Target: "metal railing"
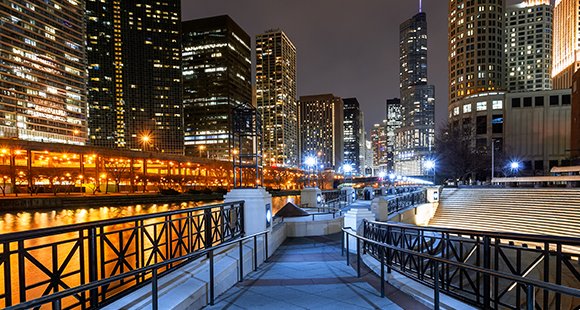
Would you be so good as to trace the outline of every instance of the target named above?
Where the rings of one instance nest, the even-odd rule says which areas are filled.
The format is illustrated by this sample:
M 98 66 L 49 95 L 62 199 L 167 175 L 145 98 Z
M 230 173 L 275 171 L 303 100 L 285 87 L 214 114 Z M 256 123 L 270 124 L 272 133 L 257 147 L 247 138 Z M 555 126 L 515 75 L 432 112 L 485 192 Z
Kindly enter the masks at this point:
M 426 189 L 420 189 L 416 191 L 404 194 L 401 194 L 393 198 L 387 200 L 388 214 L 391 214 L 408 208 L 417 204 L 427 203 L 427 193 Z
M 33 300 L 21 303 L 17 305 L 6 308 L 5 310 L 22 310 L 39 307 L 47 304 L 51 304 L 53 310 L 62 310 L 62 300 L 68 297 L 91 291 L 115 282 L 121 281 L 126 278 L 135 276 L 150 271 L 152 275 L 150 282 L 152 295 L 151 300 L 153 310 L 159 310 L 158 282 L 159 278 L 158 272 L 161 269 L 167 268 L 169 264 L 177 264 L 182 261 L 199 258 L 207 255 L 209 262 L 209 304 L 213 306 L 215 302 L 214 265 L 214 251 L 227 246 L 238 244 L 239 250 L 238 267 L 239 265 L 239 278 L 238 282 L 243 282 L 244 278 L 243 263 L 243 242 L 253 237 L 253 270 L 257 271 L 257 237 L 261 235 L 264 239 L 264 253 L 265 257 L 264 261 L 268 263 L 268 239 L 267 235 L 268 231 L 258 233 L 220 244 L 211 248 L 192 253 L 139 269 L 131 271 L 118 275 L 79 286 Z
M 363 236 L 355 236 L 364 243 L 364 251 L 385 264 L 389 271 L 393 269 L 417 281 L 435 289 L 437 304 L 439 291 L 483 309 L 520 309 L 524 305 L 529 309 L 561 309 L 563 304 L 570 305 L 570 309 L 580 309 L 580 267 L 578 261 L 580 254 L 563 252 L 563 247 L 580 247 L 580 239 L 576 238 L 491 232 L 416 226 L 390 222 L 384 223 L 365 220 Z
M 136 289 L 173 269 L 192 257 L 217 245 L 236 240 L 244 235 L 244 201 L 238 201 L 195 208 L 121 218 L 21 232 L 0 235 L 0 268 L 3 272 L 0 285 L 0 305 L 6 307 L 53 295 L 60 296 L 65 292 L 76 291 L 65 299 L 55 298 L 52 306 L 64 309 L 85 309 L 96 308 L 113 297 Z M 79 290 L 76 288 L 91 284 L 90 290 Z

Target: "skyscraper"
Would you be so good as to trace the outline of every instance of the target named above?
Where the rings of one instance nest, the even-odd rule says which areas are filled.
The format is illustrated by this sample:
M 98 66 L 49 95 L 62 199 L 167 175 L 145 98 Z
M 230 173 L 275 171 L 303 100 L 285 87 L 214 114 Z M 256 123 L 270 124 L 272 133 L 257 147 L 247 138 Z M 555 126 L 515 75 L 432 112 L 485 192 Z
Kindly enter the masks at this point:
M 185 149 L 186 155 L 206 157 L 228 160 L 230 156 L 230 146 L 232 122 L 231 117 L 233 108 L 245 102 L 252 103 L 251 66 L 251 37 L 227 15 L 219 16 L 182 22 L 183 65 Z
M 386 170 L 390 173 L 394 172 L 394 155 L 396 147 L 396 138 L 397 132 L 401 127 L 401 102 L 399 98 L 395 98 L 391 99 L 387 99 L 386 103 L 387 105 L 387 115 L 385 127 L 387 160 Z
M 136 2 L 128 1 L 103 0 L 99 1 L 87 1 L 87 34 L 88 72 L 89 137 L 91 145 L 125 149 L 158 151 L 173 154 L 183 154 L 183 110 L 181 80 L 180 0 L 170 0 L 161 2 L 149 0 Z
M 298 141 L 297 91 L 296 84 L 296 49 L 283 31 L 279 30 L 271 30 L 256 36 L 256 79 L 257 107 L 263 118 L 263 134 L 264 142 L 263 149 L 266 159 L 266 163 L 292 167 L 296 166 L 299 160 Z
M 364 167 L 364 154 L 361 150 L 364 152 L 364 124 L 363 113 L 360 109 L 359 101 L 355 98 L 343 99 L 344 107 L 344 162 L 347 164 L 351 164 L 353 168 L 352 173 L 364 173 L 363 169 Z
M 84 16 L 85 6 L 84 1 L 63 1 L 56 4 L 42 2 L 14 1 L 9 0 L 0 3 L 0 138 L 15 138 L 32 141 L 84 145 L 87 137 L 86 84 L 85 23 Z
M 433 85 L 427 85 L 427 22 L 425 13 L 420 12 L 400 25 L 400 67 L 401 123 L 396 132 L 394 156 L 394 169 L 397 174 L 419 176 L 424 174 L 425 170 L 423 166 L 426 158 L 431 156 L 434 139 L 434 102 L 435 89 Z
M 553 69 L 552 73 L 553 81 L 553 89 L 559 89 L 570 88 L 572 85 L 572 76 L 580 67 L 580 4 L 575 0 L 556 0 L 555 2 L 553 22 L 554 20 L 553 55 Z
M 315 156 L 319 165 L 322 164 L 326 168 L 338 170 L 344 164 L 344 141 L 343 139 L 344 103 L 342 99 L 331 94 L 322 94 L 324 95 L 301 96 L 299 105 L 300 135 L 300 146 L 301 162 L 303 163 L 307 156 Z
M 473 93 L 494 90 L 505 89 L 504 50 L 504 32 L 505 26 L 504 19 L 506 0 L 490 1 L 467 1 L 449 0 L 449 24 L 448 28 L 449 48 L 449 103 L 451 104 Z
M 505 52 L 506 58 L 505 62 L 506 68 L 506 89 L 513 92 L 552 90 L 552 42 L 553 36 L 552 7 L 549 0 L 529 0 L 518 4 L 508 6 L 506 14 L 506 48 Z

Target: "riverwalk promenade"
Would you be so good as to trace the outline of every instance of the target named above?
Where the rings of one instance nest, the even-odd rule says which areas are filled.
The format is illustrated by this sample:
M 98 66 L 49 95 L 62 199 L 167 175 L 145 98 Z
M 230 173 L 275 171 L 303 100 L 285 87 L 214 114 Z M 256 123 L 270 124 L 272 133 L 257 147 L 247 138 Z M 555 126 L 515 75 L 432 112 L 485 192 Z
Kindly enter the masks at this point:
M 255 271 L 250 273 L 244 280 L 217 297 L 214 306 L 207 306 L 203 309 L 317 309 L 406 309 L 421 310 L 429 308 L 405 293 L 387 283 L 385 290 L 385 298 L 380 298 L 380 277 L 361 262 L 361 277 L 357 278 L 356 265 L 356 255 L 350 255 L 350 266 L 347 266 L 345 256 L 341 256 L 341 233 L 323 236 L 287 238 L 268 260 Z M 347 208 L 370 208 L 370 201 L 359 200 Z
M 341 255 L 341 233 L 326 236 L 287 238 L 269 259 L 268 263 L 264 263 L 255 271 L 249 274 L 244 280 L 228 290 L 217 298 L 214 306 L 207 306 L 202 309 L 280 309 L 406 309 L 421 310 L 429 308 L 408 295 L 386 283 L 385 298 L 380 298 L 380 277 L 361 263 L 361 277 L 357 279 L 356 266 L 356 256 L 351 254 L 351 266 L 347 266 L 345 257 Z

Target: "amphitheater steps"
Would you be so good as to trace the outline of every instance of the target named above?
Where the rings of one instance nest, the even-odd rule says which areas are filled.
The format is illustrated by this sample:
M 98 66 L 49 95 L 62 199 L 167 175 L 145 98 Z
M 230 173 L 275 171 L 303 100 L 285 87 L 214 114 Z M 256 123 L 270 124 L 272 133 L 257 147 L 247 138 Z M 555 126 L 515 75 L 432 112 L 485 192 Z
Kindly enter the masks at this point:
M 446 227 L 462 229 L 471 229 L 498 232 L 498 231 L 537 234 L 555 235 L 573 237 L 579 237 L 580 225 L 580 190 L 566 189 L 444 189 L 441 195 L 441 201 L 433 219 L 429 222 L 429 226 Z

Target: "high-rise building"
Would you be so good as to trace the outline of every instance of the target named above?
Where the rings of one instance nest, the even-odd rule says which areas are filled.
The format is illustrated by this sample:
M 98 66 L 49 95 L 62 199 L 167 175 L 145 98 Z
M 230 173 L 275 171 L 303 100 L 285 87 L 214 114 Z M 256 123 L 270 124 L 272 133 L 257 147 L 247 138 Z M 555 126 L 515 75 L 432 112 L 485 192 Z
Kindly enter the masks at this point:
M 552 72 L 553 84 L 553 89 L 561 89 L 570 88 L 572 84 L 572 76 L 580 67 L 580 4 L 575 0 L 556 0 L 555 3 L 553 18 L 554 27 L 553 48 L 553 68 Z
M 423 167 L 427 157 L 432 156 L 435 126 L 434 121 L 435 86 L 427 84 L 427 21 L 425 13 L 420 12 L 400 25 L 400 116 L 400 128 L 396 129 L 395 147 L 393 156 L 394 160 L 394 170 L 396 174 L 419 176 L 423 175 L 426 171 Z
M 370 134 L 371 141 L 372 145 L 373 163 L 372 163 L 375 176 L 379 171 L 383 171 L 387 172 L 388 166 L 387 138 L 387 128 L 386 124 L 387 122 L 386 120 L 381 124 L 375 124 L 373 129 L 371 129 Z
M 183 52 L 182 56 L 185 146 L 186 155 L 206 157 L 226 160 L 230 159 L 232 121 L 231 117 L 233 108 L 246 102 L 252 104 L 251 65 L 251 37 L 227 15 L 182 22 L 182 38 Z
M 102 1 L 86 1 L 87 23 L 86 32 L 88 63 L 88 74 L 89 136 L 91 145 L 115 148 L 158 151 L 173 154 L 183 154 L 183 116 L 181 60 L 180 13 L 180 0 L 170 0 L 161 2 L 149 0 L 136 2 L 128 1 L 100 0 Z
M 296 78 L 296 49 L 283 31 L 279 30 L 270 30 L 256 36 L 256 76 L 257 108 L 261 112 L 263 120 L 263 149 L 267 164 L 275 164 L 279 166 L 296 167 L 299 161 L 298 130 L 298 116 Z
M 504 51 L 504 23 L 506 0 L 490 1 L 467 1 L 449 0 L 448 30 L 449 46 L 449 103 L 451 104 L 464 97 L 478 92 L 505 89 Z
M 17 1 L 7 0 L 0 4 L 0 137 L 43 142 L 84 145 L 87 138 L 86 75 L 85 30 L 85 1 L 61 1 L 57 3 L 38 1 Z
M 364 164 L 364 153 L 360 152 L 365 149 L 360 146 L 364 146 L 364 124 L 363 113 L 360 109 L 359 101 L 355 98 L 343 99 L 344 105 L 344 160 L 345 164 L 351 164 L 353 168 L 352 172 L 356 174 L 363 172 Z
M 386 103 L 387 105 L 386 132 L 386 142 L 387 162 L 387 166 L 386 170 L 390 173 L 394 172 L 394 156 L 396 145 L 395 146 L 396 140 L 397 132 L 401 127 L 401 103 L 399 98 L 394 98 L 392 99 L 387 99 Z
M 304 163 L 305 158 L 309 156 L 315 156 L 319 165 L 324 165 L 325 170 L 327 168 L 338 170 L 344 164 L 344 142 L 343 137 L 344 103 L 342 99 L 331 94 L 322 94 L 324 95 L 301 96 L 299 104 L 300 151 L 301 157 L 301 163 Z
M 553 39 L 552 18 L 553 9 L 548 0 L 529 0 L 518 4 L 507 7 L 505 26 L 506 39 L 505 60 L 506 71 L 505 78 L 506 89 L 513 92 L 552 90 L 552 43 Z

